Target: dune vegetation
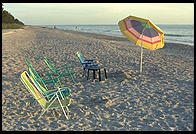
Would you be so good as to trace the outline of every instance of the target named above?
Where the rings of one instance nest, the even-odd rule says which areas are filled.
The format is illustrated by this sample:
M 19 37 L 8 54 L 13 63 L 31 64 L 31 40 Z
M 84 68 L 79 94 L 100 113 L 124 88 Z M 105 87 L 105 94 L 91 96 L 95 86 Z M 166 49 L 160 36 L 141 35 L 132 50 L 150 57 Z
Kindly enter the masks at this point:
M 3 5 L 2 3 L 2 29 L 13 29 L 22 28 L 24 25 L 24 23 L 15 18 L 15 17 L 8 12 L 9 11 L 4 10 Z

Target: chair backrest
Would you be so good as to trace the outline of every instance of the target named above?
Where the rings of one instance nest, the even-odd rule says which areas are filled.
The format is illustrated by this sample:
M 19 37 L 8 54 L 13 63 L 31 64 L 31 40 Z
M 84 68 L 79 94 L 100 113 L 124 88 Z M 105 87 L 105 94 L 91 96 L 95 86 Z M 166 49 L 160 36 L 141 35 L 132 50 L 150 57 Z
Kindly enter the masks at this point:
M 29 67 L 33 67 L 29 59 L 26 57 L 27 66 Z
M 41 84 L 46 87 L 46 86 L 44 82 L 40 76 L 35 69 L 28 58 L 26 58 L 26 60 L 29 70 L 28 70 L 30 74 L 30 70 L 33 71 L 31 73 L 33 73 L 36 78 L 37 79 L 38 79 Z
M 50 94 L 50 93 L 45 85 L 44 88 L 39 82 L 37 79 L 37 77 L 36 77 L 30 67 L 29 69 L 29 75 L 32 77 L 30 77 L 32 81 L 37 88 L 40 92 L 41 93 L 44 95 L 46 95 Z M 62 93 L 64 93 L 66 95 L 68 91 L 64 90 L 66 91 L 62 91 Z M 49 100 L 48 96 L 47 98 L 46 96 L 47 100 Z M 68 87 L 67 90 L 69 90 Z
M 40 92 L 37 87 L 32 80 L 33 80 L 29 74 L 25 71 L 21 74 L 21 78 L 20 78 L 22 82 L 25 86 L 32 94 L 34 97 L 39 103 L 43 108 L 46 107 L 46 106 L 48 102 L 44 96 L 43 98 L 43 96 Z
M 33 66 L 29 68 L 29 74 L 31 69 L 31 74 L 33 74 L 36 79 L 39 80 L 39 81 L 42 85 L 46 87 L 45 83 L 44 82 L 40 76 L 37 72 L 33 67 Z
M 46 57 L 44 57 L 44 60 L 46 64 L 54 73 L 58 74 L 58 72 L 56 68 L 52 65 Z
M 77 56 L 84 67 L 87 66 L 85 64 L 85 60 L 83 56 L 82 57 L 81 53 L 77 52 L 77 54 L 76 52 Z
M 48 91 L 43 87 L 41 86 L 37 80 L 37 78 L 33 72 L 31 68 L 29 68 L 29 74 L 31 77 L 30 76 L 31 79 L 37 87 L 38 90 L 43 94 L 44 94 L 44 92 Z
M 33 73 L 30 67 L 29 69 L 29 73 L 31 77 L 30 78 L 36 87 L 43 96 L 44 97 L 45 97 L 47 101 L 51 99 L 50 98 L 54 95 L 48 95 L 52 92 L 49 92 L 45 84 L 44 83 L 44 87 L 41 85 L 37 79 L 37 78 Z

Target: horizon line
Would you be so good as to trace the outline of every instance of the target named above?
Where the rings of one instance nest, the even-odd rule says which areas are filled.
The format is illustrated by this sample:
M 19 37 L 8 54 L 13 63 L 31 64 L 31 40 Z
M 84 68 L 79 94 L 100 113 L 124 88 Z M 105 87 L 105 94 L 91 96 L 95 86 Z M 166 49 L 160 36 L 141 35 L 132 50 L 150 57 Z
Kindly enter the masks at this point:
M 117 24 L 24 24 L 27 25 L 119 25 Z M 177 24 L 169 23 L 171 24 L 166 24 L 160 23 L 162 24 L 154 24 L 157 25 L 195 25 L 193 24 Z

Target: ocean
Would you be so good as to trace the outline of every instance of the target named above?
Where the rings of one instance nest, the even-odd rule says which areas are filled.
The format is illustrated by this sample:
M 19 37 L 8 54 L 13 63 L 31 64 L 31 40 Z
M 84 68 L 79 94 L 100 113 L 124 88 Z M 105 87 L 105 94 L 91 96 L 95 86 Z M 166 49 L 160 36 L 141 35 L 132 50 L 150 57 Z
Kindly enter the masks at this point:
M 172 43 L 178 43 L 190 45 L 194 46 L 194 25 L 156 25 L 164 32 L 165 38 L 164 37 L 165 42 Z M 66 30 L 76 30 L 76 26 L 77 26 L 77 30 L 79 31 L 92 33 L 96 33 L 108 35 L 119 36 L 124 36 L 120 31 L 118 25 L 56 25 L 55 24 L 56 28 Z M 53 25 L 39 25 L 42 26 L 52 28 L 55 26 Z

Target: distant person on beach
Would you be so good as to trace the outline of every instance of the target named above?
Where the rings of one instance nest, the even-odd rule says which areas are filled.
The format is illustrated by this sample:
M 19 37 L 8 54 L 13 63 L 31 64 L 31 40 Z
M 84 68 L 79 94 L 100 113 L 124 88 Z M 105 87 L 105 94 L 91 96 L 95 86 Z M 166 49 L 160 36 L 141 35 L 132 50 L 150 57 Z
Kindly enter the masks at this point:
M 54 29 L 56 29 L 56 26 L 54 24 Z
M 77 26 L 75 27 L 75 31 L 78 31 L 79 30 Z

